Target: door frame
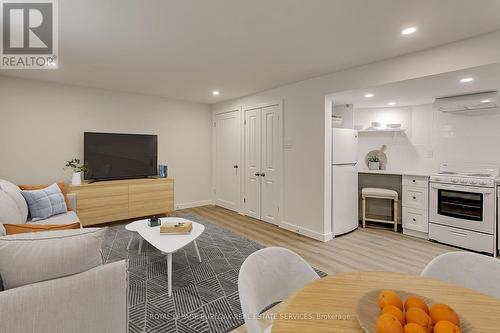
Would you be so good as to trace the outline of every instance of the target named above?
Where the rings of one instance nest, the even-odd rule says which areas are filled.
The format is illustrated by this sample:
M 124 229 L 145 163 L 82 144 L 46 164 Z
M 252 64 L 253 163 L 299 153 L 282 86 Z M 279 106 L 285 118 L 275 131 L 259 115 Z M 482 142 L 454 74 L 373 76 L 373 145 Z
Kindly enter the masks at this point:
M 224 108 L 213 110 L 212 115 L 212 121 L 211 125 L 212 129 L 212 185 L 211 196 L 212 204 L 216 204 L 216 167 L 217 163 L 216 156 L 216 150 L 217 146 L 216 141 L 216 117 L 219 115 L 232 112 L 237 112 L 239 119 L 238 134 L 240 142 L 238 165 L 240 170 L 242 169 L 243 154 L 241 150 L 242 132 L 243 121 L 242 118 L 242 106 L 231 106 Z M 238 188 L 238 203 L 237 212 L 241 214 L 242 210 L 242 172 L 240 171 L 239 175 Z
M 281 226 L 283 220 L 284 210 L 284 148 L 283 144 L 284 140 L 284 122 L 283 99 L 273 100 L 265 102 L 255 103 L 244 105 L 241 109 L 242 129 L 241 133 L 242 137 L 241 143 L 242 149 L 241 151 L 243 156 L 241 165 L 246 166 L 245 145 L 246 135 L 246 127 L 244 123 L 246 111 L 274 106 L 278 106 L 278 145 L 280 148 L 278 162 L 278 168 L 279 170 L 277 180 L 279 192 L 277 200 L 278 206 L 277 225 Z M 241 174 L 242 183 L 241 192 L 241 213 L 246 216 L 246 212 L 244 200 L 246 192 L 246 188 L 244 180 L 246 179 L 246 168 Z

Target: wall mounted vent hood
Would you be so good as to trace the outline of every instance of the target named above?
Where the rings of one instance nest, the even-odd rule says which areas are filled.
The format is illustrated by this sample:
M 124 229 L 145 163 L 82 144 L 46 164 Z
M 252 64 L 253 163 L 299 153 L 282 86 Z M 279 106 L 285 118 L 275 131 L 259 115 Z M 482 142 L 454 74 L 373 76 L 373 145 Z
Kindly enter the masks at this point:
M 499 98 L 498 91 L 490 91 L 486 92 L 476 93 L 461 95 L 451 96 L 436 98 L 433 107 L 443 112 L 470 112 L 489 109 L 499 109 Z

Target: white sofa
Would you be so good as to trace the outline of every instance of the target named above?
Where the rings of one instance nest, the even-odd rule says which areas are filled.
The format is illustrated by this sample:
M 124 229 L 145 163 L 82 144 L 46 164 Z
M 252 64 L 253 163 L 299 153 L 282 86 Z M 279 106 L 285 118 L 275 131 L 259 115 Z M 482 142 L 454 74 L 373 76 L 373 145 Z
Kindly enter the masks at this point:
M 62 224 L 81 223 L 76 213 L 77 205 L 76 195 L 72 193 L 68 193 L 67 195 L 73 210 L 63 214 L 56 215 L 47 219 L 34 222 L 30 221 L 28 207 L 25 199 L 21 194 L 21 189 L 14 184 L 6 180 L 0 179 L 0 236 L 5 235 L 5 229 L 2 224 Z
M 101 228 L 84 228 L 78 229 L 17 234 L 0 237 L 0 272 L 5 290 L 0 292 L 0 332 L 19 333 L 88 333 L 92 332 L 107 333 L 128 333 L 128 283 L 127 264 L 125 260 L 103 265 L 101 248 L 106 230 Z

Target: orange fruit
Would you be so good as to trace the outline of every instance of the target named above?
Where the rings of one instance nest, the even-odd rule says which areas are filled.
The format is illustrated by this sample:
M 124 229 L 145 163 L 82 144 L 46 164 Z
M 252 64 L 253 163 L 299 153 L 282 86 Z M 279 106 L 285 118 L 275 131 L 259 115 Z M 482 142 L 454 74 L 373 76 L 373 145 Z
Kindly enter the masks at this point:
M 381 309 L 382 309 L 388 305 L 393 305 L 400 309 L 401 310 L 403 310 L 403 304 L 400 298 L 394 291 L 387 290 L 380 292 L 378 299 L 378 304 L 380 308 Z
M 428 333 L 428 331 L 421 326 L 415 323 L 409 323 L 404 326 L 404 333 Z
M 406 322 L 405 321 L 403 313 L 399 308 L 393 305 L 388 305 L 382 309 L 382 314 L 388 313 L 393 315 L 400 321 L 402 325 L 405 325 Z
M 411 308 L 406 311 L 406 322 L 409 323 L 414 323 L 419 325 L 425 329 L 428 330 L 432 329 L 433 321 L 429 315 L 423 310 L 419 308 L 413 307 L 415 308 Z
M 378 319 L 376 323 L 376 332 L 379 333 L 403 333 L 403 327 L 400 321 L 393 315 L 386 313 L 387 314 L 382 314 Z
M 426 312 L 427 313 L 429 313 L 429 309 L 427 305 L 423 300 L 418 297 L 414 296 L 409 296 L 405 302 L 404 307 L 406 311 L 410 308 L 415 307 L 419 308 Z
M 443 320 L 444 321 L 439 321 L 434 327 L 434 333 L 461 333 L 461 331 L 459 327 L 451 322 Z
M 458 316 L 454 310 L 452 308 L 445 304 L 435 304 L 431 306 L 430 312 L 430 316 L 433 320 L 436 323 L 443 320 L 448 321 L 454 324 L 459 327 L 460 325 L 460 321 Z

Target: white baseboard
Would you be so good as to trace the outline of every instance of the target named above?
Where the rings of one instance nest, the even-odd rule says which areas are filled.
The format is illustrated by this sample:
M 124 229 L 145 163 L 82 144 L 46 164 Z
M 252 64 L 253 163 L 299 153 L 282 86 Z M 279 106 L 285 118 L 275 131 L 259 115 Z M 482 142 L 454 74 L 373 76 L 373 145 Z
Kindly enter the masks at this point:
M 209 205 L 213 205 L 213 201 L 211 200 L 203 200 L 199 201 L 189 202 L 183 203 L 179 203 L 175 204 L 175 209 L 184 209 L 197 207 Z
M 283 221 L 280 223 L 280 227 L 287 230 L 315 239 L 321 241 L 326 242 L 334 238 L 333 237 L 332 231 L 326 234 L 322 234 L 317 232 L 310 229 L 299 226 L 294 225 L 290 223 Z

